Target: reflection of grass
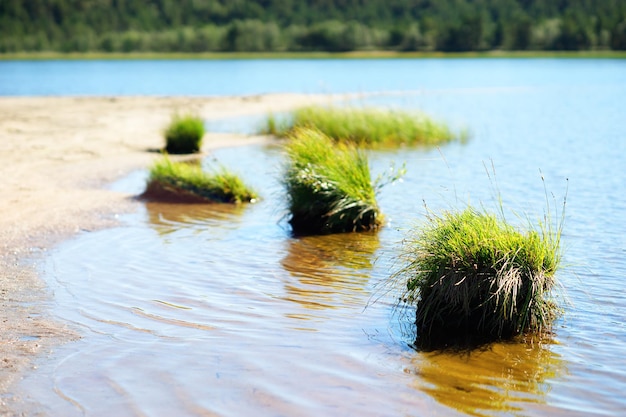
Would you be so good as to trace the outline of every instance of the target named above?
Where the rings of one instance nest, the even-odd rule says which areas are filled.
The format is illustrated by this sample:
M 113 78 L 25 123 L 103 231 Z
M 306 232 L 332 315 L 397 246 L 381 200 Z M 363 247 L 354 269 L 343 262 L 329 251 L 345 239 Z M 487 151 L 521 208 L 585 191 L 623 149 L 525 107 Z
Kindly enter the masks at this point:
M 278 119 L 272 115 L 267 118 L 266 132 L 279 136 L 287 136 L 295 129 L 305 127 L 317 129 L 336 141 L 346 141 L 369 147 L 379 147 L 403 145 L 437 145 L 457 139 L 465 139 L 467 134 L 456 135 L 445 124 L 435 121 L 424 115 L 398 111 L 387 111 L 372 109 L 342 108 L 330 108 L 319 106 L 309 106 L 294 111 L 290 118 L 283 120 Z
M 350 233 L 310 236 L 288 239 L 288 252 L 281 262 L 282 267 L 294 278 L 285 281 L 285 299 L 298 303 L 309 310 L 331 309 L 348 304 L 358 306 L 362 304 L 367 295 L 366 284 L 370 277 L 374 254 L 378 249 L 380 245 L 378 233 Z M 296 317 L 303 318 L 302 314 Z
M 287 191 L 291 216 L 290 223 L 295 234 L 319 234 L 370 230 L 378 228 L 381 223 L 381 215 L 376 202 L 375 187 L 371 180 L 368 159 L 365 153 L 348 144 L 336 144 L 329 138 L 318 131 L 307 129 L 300 129 L 295 132 L 286 147 L 288 158 L 284 181 Z
M 561 228 L 554 230 L 550 224 L 541 224 L 539 230 L 520 231 L 494 215 L 468 208 L 459 212 L 444 212 L 441 216 L 429 215 L 427 224 L 409 239 L 406 251 L 408 265 L 397 274 L 406 282 L 405 300 L 416 304 L 417 346 L 426 349 L 469 343 L 477 343 L 511 337 L 521 333 L 546 331 L 560 312 L 558 307 L 550 298 L 550 293 L 555 285 L 554 275 L 560 263 L 560 240 Z
M 564 362 L 549 349 L 548 341 L 534 340 L 509 343 L 496 343 L 485 349 L 464 353 L 438 352 L 417 354 L 414 363 L 416 377 L 414 384 L 418 389 L 427 393 L 440 403 L 468 415 L 477 416 L 510 415 L 524 414 L 524 405 L 529 403 L 540 404 L 545 402 L 545 397 L 550 389 L 548 382 L 563 372 Z
M 203 120 L 199 117 L 194 115 L 180 115 L 176 114 L 172 119 L 164 134 L 166 141 L 165 151 L 171 154 L 186 154 L 199 152 L 202 144 L 202 139 L 205 132 Z
M 147 211 L 149 223 L 161 235 L 166 235 L 184 229 L 196 230 L 209 233 L 218 233 L 238 227 L 245 209 L 245 205 L 241 204 L 197 204 L 185 205 L 156 201 L 148 201 L 145 205 Z
M 256 199 L 256 194 L 245 185 L 240 178 L 223 167 L 212 173 L 204 172 L 200 166 L 182 162 L 174 162 L 165 156 L 154 164 L 150 171 L 147 186 L 143 196 L 149 199 L 156 200 L 187 202 L 210 202 L 233 203 L 249 202 Z

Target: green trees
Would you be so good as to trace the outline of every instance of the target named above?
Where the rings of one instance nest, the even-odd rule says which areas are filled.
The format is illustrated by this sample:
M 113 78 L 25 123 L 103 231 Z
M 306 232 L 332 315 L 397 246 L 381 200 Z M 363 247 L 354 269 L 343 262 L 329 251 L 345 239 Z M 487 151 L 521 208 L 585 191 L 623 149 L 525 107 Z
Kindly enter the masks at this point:
M 256 19 L 250 20 L 237 20 L 231 23 L 225 33 L 222 44 L 222 49 L 226 51 L 241 52 L 254 52 L 275 51 L 281 49 L 281 34 L 277 24 L 273 22 L 265 23 Z
M 345 22 L 337 20 L 324 20 L 326 21 L 317 22 L 307 27 L 302 27 L 289 44 L 289 48 L 293 50 L 343 52 L 347 51 L 369 49 L 375 48 L 383 50 L 387 43 L 387 38 L 386 34 L 380 31 L 362 24 L 356 21 L 351 21 Z
M 0 5 L 0 52 L 33 51 L 77 51 L 131 52 L 138 51 L 176 52 L 245 51 L 345 51 L 375 49 L 414 51 L 466 51 L 499 49 L 526 50 L 625 49 L 626 3 L 622 0 L 437 0 L 304 0 L 151 0 L 1 0 Z
M 621 50 L 626 50 L 626 20 L 624 20 L 614 28 L 611 38 L 611 45 L 612 49 Z

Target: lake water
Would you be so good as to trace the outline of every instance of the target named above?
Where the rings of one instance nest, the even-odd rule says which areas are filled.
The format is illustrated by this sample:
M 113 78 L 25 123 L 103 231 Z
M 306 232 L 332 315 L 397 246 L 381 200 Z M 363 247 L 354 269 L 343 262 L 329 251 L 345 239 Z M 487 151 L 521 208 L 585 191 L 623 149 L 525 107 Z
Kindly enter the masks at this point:
M 406 149 L 369 154 L 374 176 L 393 163 L 407 165 L 405 180 L 383 189 L 378 200 L 388 222 L 378 233 L 295 238 L 290 235 L 279 176 L 283 156 L 278 146 L 256 146 L 218 150 L 202 163 L 210 165 L 214 158 L 238 172 L 264 196 L 258 204 L 240 207 L 142 204 L 136 212 L 123 217 L 121 227 L 84 234 L 55 248 L 40 268 L 54 294 L 53 314 L 81 332 L 83 339 L 60 348 L 23 381 L 24 392 L 54 415 L 146 415 L 369 416 L 392 415 L 620 415 L 626 407 L 626 172 L 626 60 L 429 59 L 425 60 L 354 60 L 42 62 L 0 62 L 0 94 L 7 95 L 213 95 L 288 92 L 408 91 L 405 95 L 378 96 L 355 104 L 418 109 L 471 132 L 471 141 L 432 149 Z M 553 338 L 542 343 L 500 343 L 470 354 L 425 353 L 412 350 L 411 315 L 394 310 L 395 298 L 385 287 L 407 232 L 423 223 L 425 211 L 462 208 L 469 202 L 496 211 L 495 188 L 500 192 L 510 221 L 521 223 L 544 216 L 547 190 L 550 212 L 560 216 L 566 191 L 563 268 L 557 273 L 566 295 L 564 316 L 555 324 Z M 110 187 L 134 193 L 141 192 L 146 172 L 136 172 Z M 218 129 L 249 131 L 251 119 L 220 121 Z

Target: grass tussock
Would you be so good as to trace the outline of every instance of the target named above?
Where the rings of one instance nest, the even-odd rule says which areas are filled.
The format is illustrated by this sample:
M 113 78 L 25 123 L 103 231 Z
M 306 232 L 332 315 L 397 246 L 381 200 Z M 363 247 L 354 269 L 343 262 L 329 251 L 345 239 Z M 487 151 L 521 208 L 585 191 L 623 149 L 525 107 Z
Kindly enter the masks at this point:
M 297 129 L 292 134 L 286 148 L 288 159 L 283 180 L 287 191 L 289 209 L 291 214 L 290 223 L 295 234 L 324 234 L 378 229 L 382 222 L 382 216 L 376 201 L 377 184 L 372 182 L 367 155 L 352 144 L 336 143 L 326 135 L 316 130 L 308 129 Z
M 177 114 L 173 116 L 171 121 L 164 133 L 166 142 L 165 151 L 170 154 L 185 154 L 196 153 L 200 151 L 202 145 L 202 141 L 205 131 L 203 120 L 198 116 L 190 114 L 183 115 Z
M 466 141 L 467 137 L 467 132 L 455 133 L 443 123 L 434 120 L 425 115 L 407 112 L 361 108 L 348 108 L 309 106 L 294 111 L 292 115 L 285 119 L 279 119 L 272 115 L 268 117 L 265 128 L 265 133 L 271 134 L 281 137 L 289 136 L 296 129 L 304 127 L 316 129 L 337 141 L 345 141 L 354 143 L 360 146 L 383 148 L 403 145 L 414 146 L 418 145 L 433 146 L 456 140 Z
M 230 172 L 224 167 L 220 167 L 211 173 L 203 171 L 201 166 L 183 162 L 174 162 L 166 155 L 155 162 L 151 169 L 143 197 L 152 200 L 175 202 L 200 203 L 232 203 L 253 202 L 257 197 L 256 193 L 246 186 L 238 176 Z
M 561 311 L 550 295 L 556 284 L 555 274 L 560 262 L 560 238 L 562 222 L 557 231 L 548 223 L 541 223 L 539 228 L 523 232 L 508 224 L 498 216 L 478 211 L 470 207 L 460 212 L 444 212 L 441 216 L 429 215 L 425 226 L 408 240 L 405 254 L 408 264 L 395 275 L 407 284 L 403 300 L 416 306 L 417 346 L 423 349 L 466 346 L 510 338 L 523 333 L 541 333 L 548 330 Z

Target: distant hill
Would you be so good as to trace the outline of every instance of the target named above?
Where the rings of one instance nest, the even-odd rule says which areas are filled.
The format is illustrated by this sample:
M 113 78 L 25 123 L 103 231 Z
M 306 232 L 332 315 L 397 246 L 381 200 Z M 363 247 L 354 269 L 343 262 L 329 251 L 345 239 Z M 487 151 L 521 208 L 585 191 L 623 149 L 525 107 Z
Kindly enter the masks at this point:
M 626 0 L 255 0 L 0 0 L 0 52 L 41 51 L 82 52 L 94 51 L 115 52 L 306 51 L 399 50 L 412 51 L 557 50 L 626 50 Z

